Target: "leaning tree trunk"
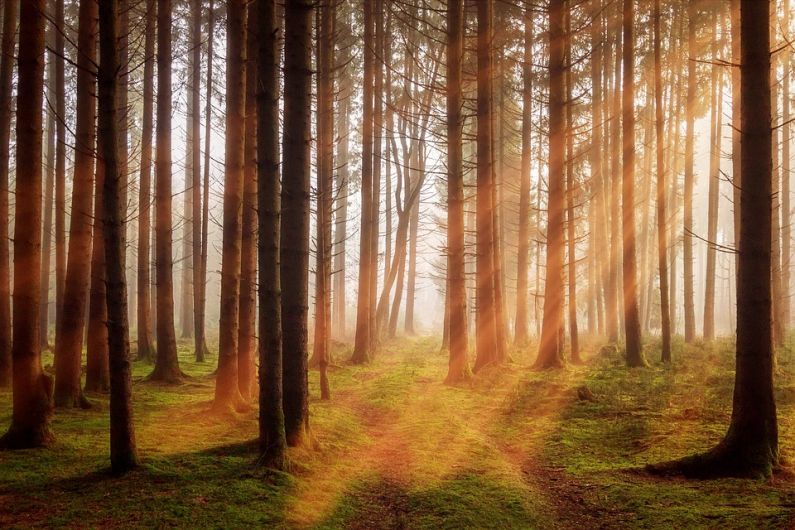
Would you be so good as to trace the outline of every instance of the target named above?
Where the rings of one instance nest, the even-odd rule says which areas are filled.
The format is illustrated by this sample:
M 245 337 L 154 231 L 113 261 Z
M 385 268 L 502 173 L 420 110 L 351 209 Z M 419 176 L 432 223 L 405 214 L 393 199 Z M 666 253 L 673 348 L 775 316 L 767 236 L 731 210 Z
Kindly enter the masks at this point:
M 94 158 L 96 138 L 95 121 L 96 117 L 95 86 L 95 76 L 98 6 L 96 0 L 81 0 L 79 9 L 78 48 L 85 51 L 78 54 L 74 167 L 72 190 L 72 202 L 70 224 L 69 251 L 64 291 L 64 302 L 62 319 L 56 333 L 55 350 L 55 406 L 60 407 L 85 407 L 89 404 L 82 394 L 81 383 L 81 357 L 88 299 L 92 250 L 91 240 L 93 219 L 92 203 L 95 165 Z
M 150 376 L 150 380 L 177 383 L 184 377 L 179 367 L 177 354 L 174 321 L 172 233 L 171 117 L 172 103 L 171 71 L 172 43 L 172 0 L 158 0 L 157 27 L 157 52 L 158 74 L 156 147 L 155 231 L 156 243 L 156 288 L 157 313 L 156 322 L 157 352 L 154 370 Z
M 17 158 L 14 249 L 13 364 L 13 409 L 11 425 L 7 433 L 0 438 L 0 449 L 17 449 L 43 446 L 52 442 L 54 437 L 50 429 L 50 419 L 52 415 L 51 380 L 43 371 L 41 361 L 39 320 L 37 316 L 40 295 L 42 171 L 42 110 L 44 88 L 45 0 L 24 0 L 20 14 L 20 43 L 18 61 L 17 129 Z
M 151 205 L 152 143 L 154 93 L 153 89 L 154 77 L 154 56 L 156 17 L 156 7 L 155 0 L 148 0 L 146 6 L 146 30 L 144 50 L 143 101 L 143 117 L 141 141 L 141 152 L 139 182 L 138 242 L 137 275 L 137 294 L 138 298 L 137 327 L 138 359 L 150 362 L 154 360 L 155 354 L 152 331 L 152 312 L 150 271 L 151 267 L 150 247 L 151 239 Z
M 259 0 L 256 6 L 260 34 L 258 56 L 257 126 L 258 200 L 259 328 L 259 357 L 260 361 L 259 380 L 260 389 L 259 428 L 259 446 L 262 464 L 278 469 L 286 468 L 286 447 L 284 414 L 282 406 L 283 397 L 282 372 L 281 294 L 279 260 L 280 214 L 279 150 L 278 141 L 279 119 L 279 86 L 278 25 L 276 21 L 276 0 Z
M 311 0 L 296 0 L 285 5 L 284 123 L 290 124 L 283 132 L 283 166 L 284 177 L 281 196 L 284 214 L 281 225 L 281 243 L 282 328 L 284 359 L 283 371 L 285 428 L 287 443 L 292 446 L 301 445 L 308 440 L 309 419 L 308 408 L 307 345 L 309 234 L 311 116 L 311 47 L 314 4 Z
M 99 152 L 105 172 L 101 225 L 104 229 L 106 260 L 108 331 L 111 369 L 110 378 L 110 442 L 111 468 L 114 473 L 123 473 L 137 466 L 137 454 L 133 424 L 131 368 L 128 322 L 125 257 L 126 249 L 126 205 L 123 200 L 125 179 L 121 169 L 119 154 L 120 125 L 117 109 L 119 77 L 119 53 L 117 47 L 118 23 L 118 0 L 103 0 L 100 5 L 99 16 L 99 34 L 100 62 L 98 76 L 98 98 Z
M 2 54 L 0 58 L 0 387 L 6 387 L 11 384 L 12 374 L 12 353 L 11 303 L 8 224 L 9 216 L 9 171 L 11 100 L 14 50 L 17 15 L 19 6 L 17 0 L 9 0 L 4 3 L 3 16 Z
M 227 7 L 228 36 L 227 41 L 226 146 L 223 212 L 223 249 L 222 253 L 219 340 L 219 356 L 213 408 L 219 411 L 243 409 L 243 400 L 239 387 L 238 352 L 239 345 L 238 338 L 239 325 L 242 224 L 243 191 L 244 185 L 244 156 L 246 124 L 245 115 L 245 45 L 246 39 L 245 0 L 229 0 Z

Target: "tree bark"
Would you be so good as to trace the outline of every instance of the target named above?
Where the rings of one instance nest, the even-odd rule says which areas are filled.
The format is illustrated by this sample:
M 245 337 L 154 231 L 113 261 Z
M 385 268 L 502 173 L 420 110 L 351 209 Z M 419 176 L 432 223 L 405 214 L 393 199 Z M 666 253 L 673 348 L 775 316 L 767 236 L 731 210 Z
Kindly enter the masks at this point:
M 445 380 L 446 384 L 455 384 L 468 379 L 470 374 L 467 355 L 468 343 L 466 304 L 466 278 L 464 272 L 464 179 L 462 149 L 463 120 L 462 63 L 464 36 L 464 9 L 463 0 L 453 0 L 448 4 L 447 23 L 448 42 L 447 47 L 448 92 L 447 97 L 448 188 L 447 193 L 447 253 L 447 289 L 449 324 L 449 355 L 448 372 Z
M 351 362 L 358 364 L 370 362 L 372 354 L 371 350 L 370 307 L 370 270 L 373 260 L 371 254 L 372 247 L 371 242 L 372 223 L 373 171 L 373 122 L 374 104 L 373 91 L 375 61 L 373 28 L 374 24 L 372 2 L 365 0 L 363 4 L 364 26 L 364 53 L 362 147 L 361 220 L 357 302 L 355 339 Z
M 655 0 L 653 8 L 654 56 L 654 80 L 656 147 L 657 178 L 656 185 L 657 214 L 658 258 L 661 322 L 661 360 L 666 363 L 671 361 L 671 338 L 669 304 L 668 299 L 667 223 L 668 219 L 666 199 L 667 189 L 663 139 L 664 135 L 663 98 L 662 88 L 661 33 L 661 17 L 660 0 Z
M 171 80 L 172 34 L 172 0 L 158 0 L 157 29 L 157 53 L 158 75 L 156 145 L 155 233 L 156 243 L 156 288 L 157 313 L 156 322 L 157 352 L 154 370 L 150 376 L 151 380 L 176 383 L 182 380 L 183 375 L 180 369 L 177 355 L 174 321 L 172 238 L 172 195 L 171 122 L 172 95 Z
M 688 53 L 689 57 L 687 71 L 686 125 L 684 187 L 683 265 L 684 271 L 684 302 L 685 342 L 692 343 L 695 339 L 695 322 L 693 252 L 693 201 L 694 179 L 694 131 L 695 113 L 697 101 L 697 81 L 696 61 L 697 57 L 696 26 L 697 7 L 696 0 L 690 0 L 688 7 Z
M 17 128 L 17 164 L 14 247 L 13 363 L 13 411 L 10 429 L 0 439 L 0 449 L 18 449 L 44 446 L 55 440 L 49 426 L 52 413 L 52 385 L 50 377 L 43 372 L 41 362 L 38 309 L 40 295 L 42 160 L 42 111 L 44 87 L 45 0 L 24 0 L 20 12 L 20 41 L 18 63 Z
M 548 188 L 546 248 L 546 275 L 544 289 L 543 319 L 538 352 L 535 367 L 544 369 L 560 367 L 564 365 L 563 350 L 559 332 L 563 324 L 563 283 L 564 249 L 564 214 L 565 192 L 564 188 L 565 124 L 564 77 L 565 73 L 564 32 L 564 0 L 551 0 L 549 8 L 549 168 Z
M 106 259 L 108 330 L 110 357 L 110 440 L 111 468 L 114 473 L 123 473 L 137 466 L 137 454 L 133 422 L 131 368 L 128 322 L 125 257 L 126 249 L 126 205 L 123 200 L 124 179 L 119 159 L 120 122 L 117 110 L 119 99 L 119 52 L 117 48 L 119 8 L 118 0 L 103 0 L 99 7 L 99 35 L 100 63 L 98 72 L 99 136 L 99 152 L 105 172 L 101 224 L 104 228 Z
M 238 357 L 238 380 L 240 392 L 245 401 L 249 401 L 253 395 L 255 378 L 256 332 L 256 270 L 257 222 L 257 167 L 256 78 L 257 54 L 259 34 L 256 10 L 249 4 L 246 28 L 245 127 L 244 181 L 242 212 L 240 303 L 239 308 Z
M 12 340 L 10 268 L 9 257 L 9 167 L 12 82 L 14 59 L 15 38 L 19 7 L 19 0 L 9 0 L 4 3 L 3 13 L 2 55 L 0 59 L 0 387 L 8 387 L 12 381 Z
M 308 408 L 307 345 L 309 234 L 311 117 L 310 113 L 312 70 L 311 72 L 313 3 L 309 0 L 296 0 L 285 5 L 284 123 L 290 124 L 283 132 L 282 164 L 284 175 L 281 195 L 283 216 L 281 226 L 281 243 L 282 328 L 284 359 L 283 373 L 285 426 L 287 443 L 291 446 L 301 445 L 308 440 L 309 420 Z
M 260 361 L 259 380 L 259 445 L 262 464 L 280 470 L 286 467 L 285 419 L 282 404 L 283 399 L 282 370 L 281 294 L 279 260 L 280 212 L 279 151 L 278 139 L 279 117 L 279 59 L 278 50 L 279 26 L 276 20 L 276 0 L 258 0 L 254 5 L 258 10 L 258 23 L 260 32 L 258 58 L 257 111 L 258 198 L 259 328 L 259 357 Z
M 143 107 L 139 185 L 138 244 L 137 287 L 138 302 L 137 327 L 138 359 L 150 362 L 154 360 L 155 354 L 152 331 L 151 270 L 151 208 L 152 200 L 151 187 L 152 165 L 152 139 L 153 125 L 155 48 L 156 26 L 156 0 L 146 0 L 146 22 L 144 52 L 143 99 Z
M 492 189 L 494 185 L 492 131 L 493 133 L 493 90 L 492 83 L 493 59 L 491 54 L 493 6 L 493 0 L 484 0 L 477 3 L 477 63 L 478 67 L 477 84 L 477 224 L 477 250 L 476 355 L 474 371 L 478 371 L 485 366 L 497 361 L 497 344 L 496 315 L 494 289 L 494 226 L 493 203 L 494 195 Z
M 82 51 L 78 54 L 74 166 L 68 261 L 65 282 L 63 312 L 60 333 L 56 332 L 55 351 L 55 388 L 54 399 L 56 407 L 88 407 L 89 403 L 83 395 L 81 387 L 81 363 L 83 338 L 86 321 L 92 250 L 92 230 L 93 218 L 92 203 L 95 165 L 94 160 L 96 140 L 96 103 L 94 99 L 98 8 L 96 0 L 81 0 L 79 8 L 78 47 Z
M 624 313 L 626 341 L 626 362 L 629 367 L 642 366 L 646 364 L 642 349 L 641 335 L 637 297 L 636 257 L 635 252 L 635 217 L 634 188 L 635 140 L 634 91 L 634 0 L 624 0 L 623 23 L 623 114 L 622 121 L 623 129 L 622 218 Z
M 219 356 L 213 408 L 218 411 L 243 410 L 243 400 L 239 387 L 238 349 L 239 317 L 241 287 L 240 282 L 241 262 L 242 218 L 244 178 L 246 120 L 245 115 L 245 83 L 246 69 L 245 58 L 246 24 L 245 19 L 246 9 L 245 0 L 230 0 L 227 5 L 227 18 L 228 36 L 227 40 L 226 109 L 226 146 L 223 212 L 223 249 L 222 253 L 219 340 Z

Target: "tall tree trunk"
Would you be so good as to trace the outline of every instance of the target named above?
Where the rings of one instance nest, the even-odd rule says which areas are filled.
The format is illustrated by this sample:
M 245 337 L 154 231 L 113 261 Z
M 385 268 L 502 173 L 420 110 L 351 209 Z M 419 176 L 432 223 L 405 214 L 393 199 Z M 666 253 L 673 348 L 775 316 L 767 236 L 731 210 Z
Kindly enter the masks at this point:
M 133 424 L 131 368 L 128 322 L 125 257 L 126 205 L 123 200 L 124 178 L 119 160 L 120 118 L 117 112 L 117 105 L 119 101 L 119 52 L 117 48 L 119 8 L 118 0 L 102 0 L 99 11 L 99 34 L 100 62 L 98 74 L 99 134 L 99 152 L 105 172 L 101 227 L 104 227 L 106 259 L 108 330 L 111 369 L 110 376 L 110 441 L 111 467 L 114 473 L 123 473 L 137 466 L 137 454 Z
M 623 261 L 624 314 L 626 341 L 626 362 L 629 367 L 642 366 L 646 364 L 642 349 L 640 324 L 638 311 L 635 242 L 635 220 L 634 185 L 635 146 L 634 85 L 634 0 L 624 0 L 623 21 L 623 114 L 622 118 L 623 132 L 622 215 Z
M 172 236 L 172 197 L 171 120 L 172 98 L 171 75 L 172 41 L 172 0 L 158 0 L 157 37 L 158 86 L 157 97 L 155 216 L 156 260 L 156 291 L 157 311 L 156 322 L 157 352 L 154 370 L 150 376 L 151 380 L 173 383 L 179 382 L 183 378 L 177 356 L 174 319 Z
M 12 381 L 12 344 L 11 301 L 9 247 L 9 167 L 12 82 L 15 39 L 19 5 L 17 0 L 9 0 L 4 3 L 3 14 L 2 54 L 0 58 L 0 387 L 8 387 Z
M 772 288 L 773 326 L 773 339 L 775 347 L 782 346 L 785 338 L 785 328 L 783 316 L 782 269 L 783 256 L 781 250 L 782 217 L 780 196 L 781 188 L 781 176 L 779 154 L 779 144 L 780 132 L 779 127 L 774 127 L 772 133 L 772 179 L 773 204 L 772 217 Z M 771 113 L 772 119 L 776 124 L 780 124 L 779 107 L 779 88 L 777 73 L 777 56 L 772 56 L 771 61 L 770 79 L 771 95 Z M 776 42 L 776 23 L 770 23 L 771 42 Z M 777 3 L 771 3 L 771 20 L 775 20 L 777 16 Z
M 327 373 L 329 361 L 329 320 L 327 312 L 329 307 L 331 271 L 331 220 L 333 172 L 333 145 L 334 141 L 333 120 L 333 81 L 332 77 L 334 40 L 334 7 L 329 4 L 320 6 L 317 12 L 318 26 L 317 60 L 318 66 L 317 91 L 317 203 L 315 285 L 315 322 L 313 348 L 313 359 L 320 371 L 320 381 L 321 399 L 330 399 L 330 391 Z
M 670 318 L 668 296 L 667 226 L 668 218 L 666 201 L 667 187 L 663 140 L 664 132 L 662 75 L 661 47 L 662 45 L 660 0 L 655 0 L 653 8 L 654 52 L 654 80 L 656 148 L 657 179 L 656 183 L 658 263 L 659 275 L 661 323 L 661 361 L 666 362 L 671 362 L 671 341 Z
M 739 250 L 741 227 L 740 223 L 741 219 L 740 211 L 742 178 L 741 149 L 742 132 L 738 125 L 742 122 L 741 99 L 741 68 L 738 66 L 733 68 L 731 73 L 732 113 L 732 168 L 734 248 Z M 741 60 L 741 0 L 731 0 L 730 6 L 731 40 L 731 60 L 733 64 L 739 65 Z M 735 252 L 735 277 L 738 278 L 739 254 Z
M 56 117 L 52 108 L 48 106 L 46 112 L 47 119 L 45 135 L 47 140 L 46 155 L 46 181 L 44 190 L 41 273 L 41 295 L 39 315 L 41 332 L 40 334 L 42 350 L 49 348 L 48 332 L 49 326 L 49 300 L 52 244 L 53 224 L 53 203 L 55 159 L 55 127 Z M 55 79 L 55 57 L 49 54 L 47 62 L 47 97 L 49 101 L 54 101 L 56 88 Z M 55 25 L 51 25 L 47 37 L 48 45 L 54 49 L 54 33 L 58 31 Z M 52 16 L 51 10 L 47 16 Z
M 374 102 L 373 90 L 375 59 L 374 55 L 373 16 L 373 3 L 367 0 L 363 1 L 364 26 L 363 120 L 362 127 L 362 171 L 361 194 L 361 218 L 356 325 L 354 350 L 350 361 L 356 364 L 368 363 L 371 358 L 371 334 L 374 330 L 370 330 L 370 268 L 373 262 L 372 255 L 371 232 L 373 228 L 372 216 L 373 210 L 372 202 L 373 194 L 373 111 Z
M 7 433 L 0 438 L 0 449 L 17 449 L 43 446 L 52 442 L 54 438 L 50 428 L 50 419 L 52 415 L 52 381 L 42 370 L 41 361 L 39 320 L 37 316 L 40 293 L 42 160 L 42 109 L 44 88 L 45 0 L 24 0 L 20 13 L 20 40 L 18 64 L 17 129 L 17 163 L 14 248 L 13 363 L 13 409 L 11 425 Z M 6 2 L 6 7 L 14 2 Z
M 792 248 L 792 231 L 791 188 L 791 103 L 790 99 L 791 73 L 791 51 L 788 45 L 781 52 L 781 58 L 783 66 L 782 92 L 784 96 L 782 100 L 783 108 L 781 133 L 782 137 L 782 160 L 781 211 L 782 212 L 781 231 L 782 248 L 781 313 L 782 324 L 785 334 L 791 325 L 790 306 L 790 296 Z M 790 25 L 790 0 L 783 0 L 783 23 L 782 27 L 789 31 Z
M 226 109 L 226 146 L 223 212 L 223 249 L 222 253 L 219 340 L 219 356 L 213 408 L 219 411 L 232 410 L 242 410 L 243 400 L 239 387 L 238 342 L 241 284 L 242 236 L 242 220 L 246 121 L 245 116 L 245 88 L 246 68 L 245 59 L 246 25 L 245 19 L 246 9 L 245 0 L 230 0 L 227 5 L 227 18 L 228 36 L 227 40 Z
M 576 237 L 575 196 L 577 189 L 574 172 L 573 98 L 573 86 L 571 44 L 571 0 L 566 0 L 565 9 L 565 32 L 564 41 L 566 100 L 566 126 L 565 130 L 566 142 L 566 234 L 568 261 L 567 267 L 568 283 L 568 317 L 571 355 L 571 361 L 576 364 L 581 363 L 579 344 L 577 316 L 577 299 L 576 282 L 577 278 Z
M 152 165 L 152 137 L 153 127 L 155 47 L 156 27 L 156 0 L 146 0 L 146 22 L 144 52 L 143 107 L 139 185 L 137 289 L 138 300 L 137 329 L 138 360 L 153 361 L 155 356 L 152 328 L 151 266 L 150 246 L 151 240 L 151 210 L 152 198 L 151 187 Z
M 338 337 L 344 339 L 346 335 L 346 264 L 347 218 L 350 172 L 349 150 L 350 138 L 350 107 L 352 95 L 352 82 L 350 73 L 352 52 L 351 40 L 350 15 L 346 12 L 338 21 L 339 29 L 338 38 L 340 42 L 337 86 L 338 98 L 339 142 L 337 148 L 338 161 L 336 191 L 334 249 L 333 253 L 334 257 L 333 314 L 333 332 Z
M 55 212 L 56 284 L 55 323 L 57 336 L 57 329 L 62 318 L 67 256 L 66 251 L 66 125 L 65 119 L 56 119 L 55 175 Z M 62 117 L 66 114 L 65 91 L 65 71 L 64 36 L 62 30 L 64 26 L 64 0 L 55 0 L 54 24 L 58 30 L 54 33 L 55 55 L 55 108 L 56 116 Z M 3 376 L 0 376 L 0 384 Z
M 201 0 L 191 0 L 191 9 L 192 61 L 193 67 L 191 81 L 191 95 L 193 112 L 190 126 L 194 140 L 191 152 L 193 173 L 192 178 L 192 251 L 193 323 L 194 354 L 197 361 L 203 361 L 207 348 L 204 336 L 204 300 L 203 295 L 205 278 L 203 274 L 202 250 L 203 246 L 202 225 L 202 192 L 203 186 L 201 180 L 201 150 L 200 146 L 201 132 L 201 113 L 200 109 L 201 87 L 201 46 L 202 4 Z M 212 24 L 208 32 L 208 47 L 212 39 Z
M 238 345 L 238 385 L 242 396 L 247 402 L 251 399 L 255 381 L 256 329 L 256 298 L 257 194 L 257 168 L 256 164 L 257 142 L 256 101 L 256 70 L 259 33 L 256 10 L 249 4 L 246 27 L 245 126 L 244 182 L 242 212 L 241 261 Z
M 368 308 L 369 312 L 369 337 L 371 354 L 376 353 L 378 337 L 376 331 L 376 311 L 380 222 L 381 167 L 382 157 L 383 117 L 383 91 L 384 49 L 383 0 L 373 0 L 375 10 L 374 14 L 375 28 L 375 42 L 373 102 L 373 127 L 372 176 L 371 227 L 369 234 L 371 247 L 369 257 L 371 262 L 369 267 L 370 281 Z
M 296 0 L 285 5 L 284 123 L 290 124 L 283 132 L 283 171 L 282 200 L 281 249 L 282 319 L 283 350 L 285 354 L 283 369 L 285 426 L 287 443 L 292 446 L 302 445 L 308 438 L 309 424 L 307 366 L 307 342 L 309 238 L 311 111 L 311 73 L 313 2 L 309 0 Z
M 464 34 L 464 9 L 463 0 L 453 0 L 448 4 L 447 23 L 447 62 L 448 76 L 447 117 L 448 175 L 447 211 L 448 217 L 447 232 L 447 288 L 450 347 L 448 370 L 445 382 L 449 384 L 455 384 L 467 379 L 469 375 L 469 368 L 467 356 L 468 342 L 466 304 L 466 278 L 464 272 L 464 179 L 462 149 L 463 120 L 462 65 Z
M 87 358 L 85 391 L 106 393 L 109 389 L 108 315 L 106 285 L 105 246 L 104 229 L 102 225 L 102 210 L 104 187 L 105 169 L 102 158 L 98 158 L 96 163 L 95 180 L 94 208 L 92 240 L 91 273 L 86 344 Z
M 183 195 L 181 264 L 180 285 L 180 338 L 193 338 L 193 311 L 192 304 L 193 300 L 192 269 L 193 261 L 191 257 L 193 246 L 194 209 L 193 204 L 194 196 L 193 189 L 199 185 L 195 179 L 196 171 L 194 164 L 194 146 L 200 142 L 200 137 L 196 136 L 193 126 L 194 116 L 201 111 L 196 105 L 193 97 L 193 83 L 196 78 L 195 71 L 200 68 L 198 62 L 194 61 L 195 51 L 200 45 L 199 41 L 195 41 L 192 30 L 188 37 L 188 46 L 190 53 L 187 62 L 187 84 L 189 92 L 186 96 L 185 151 L 184 177 L 185 187 Z M 191 20 L 191 29 L 196 24 Z
M 565 128 L 565 101 L 564 82 L 565 70 L 564 31 L 564 0 L 550 0 L 549 12 L 549 170 L 548 187 L 546 249 L 546 275 L 544 289 L 544 299 L 543 318 L 538 355 L 534 365 L 538 368 L 560 367 L 564 364 L 563 351 L 559 332 L 563 323 L 563 309 L 564 217 L 565 192 L 564 188 Z
M 516 303 L 514 334 L 514 343 L 521 346 L 528 342 L 528 284 L 530 236 L 530 179 L 532 168 L 532 103 L 533 77 L 532 59 L 534 33 L 532 4 L 528 2 L 525 7 L 524 20 L 524 42 L 522 80 L 523 84 L 522 99 L 522 140 L 519 199 L 519 216 L 518 237 Z
M 491 55 L 493 7 L 493 0 L 484 0 L 477 3 L 477 143 L 477 228 L 477 245 L 476 357 L 474 371 L 497 361 L 497 329 L 494 290 L 494 226 L 493 203 L 494 195 L 492 191 L 494 184 L 492 135 L 493 131 L 493 89 L 491 76 L 493 71 L 493 59 Z
M 64 305 L 60 333 L 56 333 L 55 350 L 55 383 L 54 402 L 57 407 L 84 407 L 89 406 L 81 391 L 81 367 L 82 347 L 88 299 L 92 248 L 91 240 L 93 219 L 92 200 L 94 193 L 94 158 L 96 139 L 95 121 L 96 117 L 95 78 L 98 6 L 96 0 L 81 0 L 79 8 L 78 49 L 83 50 L 78 54 L 74 167 L 70 226 L 69 251 L 64 292 Z
M 283 411 L 281 305 L 280 271 L 279 266 L 280 207 L 279 156 L 278 134 L 279 122 L 279 59 L 278 52 L 279 26 L 276 19 L 276 0 L 259 0 L 251 6 L 256 6 L 260 34 L 258 55 L 257 112 L 258 213 L 259 315 L 258 331 L 260 368 L 259 373 L 259 445 L 262 463 L 268 467 L 283 469 L 286 465 L 285 417 Z
M 768 3 L 755 0 L 741 0 L 741 62 L 742 152 L 741 227 L 737 289 L 737 337 L 736 370 L 731 421 L 726 436 L 716 447 L 706 453 L 667 464 L 652 466 L 651 470 L 664 473 L 672 471 L 695 477 L 756 477 L 770 475 L 779 460 L 777 419 L 773 381 L 774 356 L 771 332 L 772 320 L 771 282 L 772 198 L 772 153 L 771 104 L 770 15 Z
M 416 297 L 417 259 L 417 250 L 419 226 L 419 196 L 418 200 L 413 203 L 408 213 L 410 217 L 408 243 L 406 305 L 404 319 L 404 332 L 408 335 L 415 335 L 414 322 L 414 306 Z M 418 180 L 424 180 L 423 143 L 421 140 L 415 147 L 418 155 L 416 159 Z
M 695 339 L 695 308 L 694 297 L 693 212 L 694 168 L 694 128 L 697 94 L 697 78 L 696 61 L 697 57 L 696 26 L 697 7 L 696 0 L 691 0 L 688 4 L 688 56 L 687 79 L 686 122 L 684 187 L 683 263 L 684 273 L 684 302 L 685 342 L 692 343 Z
M 716 276 L 718 220 L 720 169 L 723 112 L 722 107 L 723 92 L 722 85 L 722 77 L 717 66 L 712 66 L 711 142 L 709 184 L 708 189 L 708 215 L 707 244 L 703 333 L 704 340 L 709 341 L 714 340 L 715 330 L 714 314 L 715 310 L 715 286 Z M 716 58 L 718 51 L 718 15 L 716 11 L 712 16 L 714 29 L 712 49 L 712 53 Z
M 618 176 L 621 170 L 621 93 L 620 86 L 621 74 L 622 42 L 623 32 L 616 29 L 615 34 L 614 61 L 612 68 L 612 110 L 611 114 L 612 128 L 610 138 L 611 156 L 610 203 L 610 264 L 609 268 L 610 274 L 606 300 L 608 337 L 611 344 L 616 344 L 619 339 L 620 320 L 619 301 L 622 288 L 618 279 L 621 266 L 620 244 L 621 238 L 621 200 L 619 180 Z M 614 23 L 616 28 L 621 24 L 621 2 L 616 2 Z
M 210 0 L 208 11 L 207 68 L 206 79 L 205 138 L 205 151 L 204 155 L 201 233 L 201 254 L 199 260 L 199 278 L 193 289 L 198 290 L 196 302 L 194 303 L 195 343 L 195 359 L 199 362 L 203 362 L 208 354 L 205 324 L 208 245 L 209 221 L 209 193 L 212 116 L 213 74 L 213 39 L 215 24 L 215 14 L 214 1 Z

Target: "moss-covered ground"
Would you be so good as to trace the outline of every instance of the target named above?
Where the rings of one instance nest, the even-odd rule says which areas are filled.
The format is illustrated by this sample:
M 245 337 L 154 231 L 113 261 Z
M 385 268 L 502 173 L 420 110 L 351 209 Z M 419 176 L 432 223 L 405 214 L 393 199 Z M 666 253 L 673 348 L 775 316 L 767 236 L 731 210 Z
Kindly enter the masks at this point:
M 180 386 L 160 386 L 143 380 L 152 366 L 136 362 L 134 388 L 137 437 L 142 468 L 121 479 L 108 475 L 108 404 L 105 396 L 89 396 L 96 405 L 92 410 L 57 411 L 53 425 L 58 441 L 48 449 L 0 453 L 0 528 L 56 527 L 317 528 L 784 528 L 795 525 L 795 481 L 783 472 L 766 481 L 733 480 L 693 481 L 649 477 L 641 469 L 647 463 L 668 460 L 710 448 L 722 435 L 729 420 L 733 375 L 732 345 L 727 342 L 696 346 L 675 345 L 673 366 L 659 365 L 654 343 L 646 345 L 651 367 L 627 370 L 618 355 L 589 346 L 586 364 L 546 373 L 528 369 L 535 348 L 515 349 L 511 365 L 485 369 L 468 385 L 452 388 L 442 384 L 447 363 L 434 338 L 418 338 L 387 344 L 371 365 L 359 367 L 344 364 L 347 353 L 340 347 L 331 374 L 333 400 L 318 401 L 317 373 L 310 373 L 313 446 L 291 449 L 292 472 L 283 475 L 256 468 L 256 410 L 235 417 L 210 415 L 215 358 L 201 365 L 191 361 L 189 344 L 182 345 L 182 369 L 192 377 Z M 795 359 L 786 349 L 780 352 L 777 375 L 781 455 L 792 463 L 795 444 Z M 10 419 L 11 395 L 0 390 L 0 429 L 5 429 Z

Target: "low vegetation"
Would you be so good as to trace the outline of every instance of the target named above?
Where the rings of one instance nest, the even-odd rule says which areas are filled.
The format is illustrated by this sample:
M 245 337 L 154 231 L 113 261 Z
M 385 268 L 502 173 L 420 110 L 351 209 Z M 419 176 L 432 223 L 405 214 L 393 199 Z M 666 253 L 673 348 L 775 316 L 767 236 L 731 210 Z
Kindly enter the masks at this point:
M 330 371 L 334 400 L 311 402 L 313 446 L 290 450 L 292 473 L 278 473 L 256 467 L 257 410 L 231 417 L 211 415 L 214 359 L 195 364 L 190 343 L 180 345 L 180 364 L 190 378 L 180 386 L 163 386 L 143 380 L 151 366 L 137 362 L 134 371 L 134 401 L 141 468 L 120 479 L 108 473 L 108 407 L 106 396 L 89 396 L 97 406 L 89 410 L 65 410 L 54 417 L 55 444 L 50 448 L 0 453 L 0 527 L 157 527 L 179 525 L 184 527 L 401 528 L 590 528 L 602 525 L 630 528 L 786 528 L 795 522 L 795 483 L 785 471 L 766 481 L 731 480 L 691 481 L 651 477 L 642 470 L 645 463 L 669 460 L 708 448 L 721 438 L 729 421 L 733 374 L 733 343 L 688 346 L 673 342 L 674 364 L 627 370 L 620 355 L 592 344 L 585 345 L 586 364 L 555 372 L 530 371 L 533 349 L 512 352 L 513 363 L 483 370 L 466 386 L 450 387 L 442 384 L 448 361 L 433 337 L 389 343 L 370 366 L 345 365 L 349 352 L 338 345 Z M 776 380 L 782 460 L 794 460 L 795 357 L 785 348 L 779 352 Z M 9 422 L 11 394 L 4 390 L 0 395 L 0 424 Z M 319 396 L 317 372 L 310 373 L 310 396 Z M 656 344 L 648 344 L 648 358 L 656 358 Z

